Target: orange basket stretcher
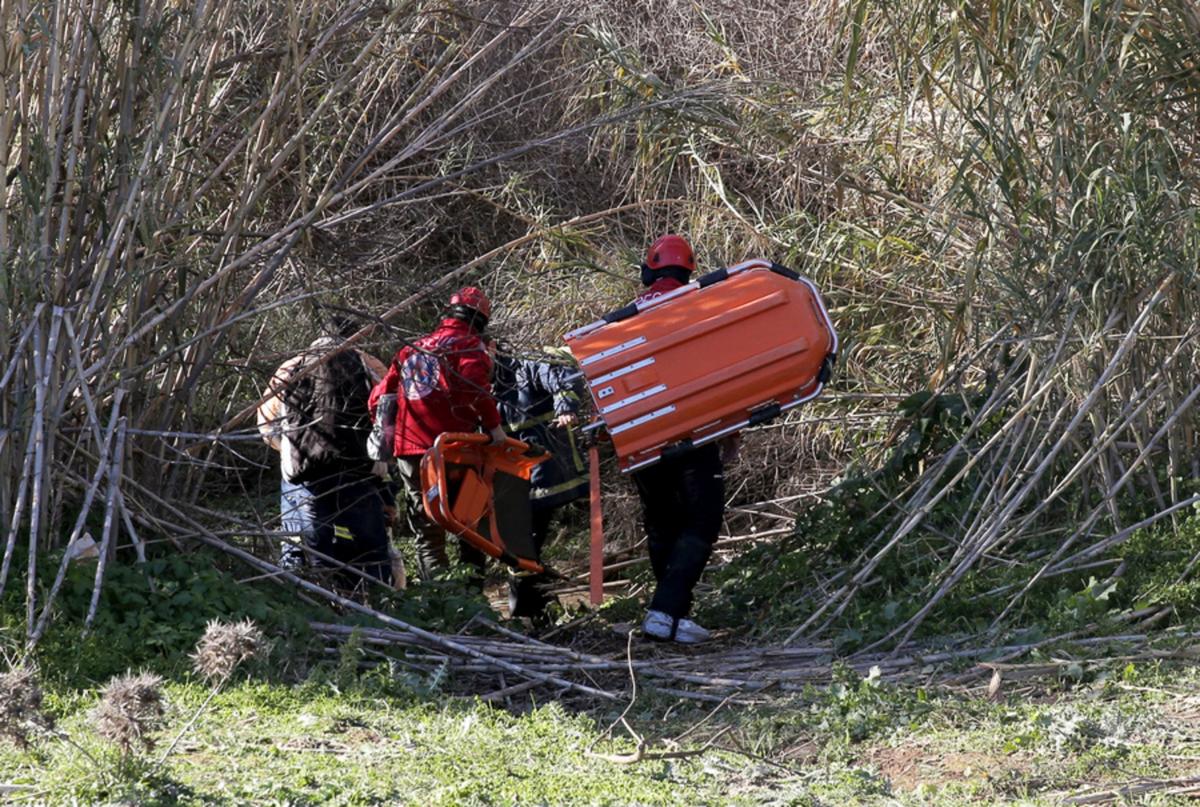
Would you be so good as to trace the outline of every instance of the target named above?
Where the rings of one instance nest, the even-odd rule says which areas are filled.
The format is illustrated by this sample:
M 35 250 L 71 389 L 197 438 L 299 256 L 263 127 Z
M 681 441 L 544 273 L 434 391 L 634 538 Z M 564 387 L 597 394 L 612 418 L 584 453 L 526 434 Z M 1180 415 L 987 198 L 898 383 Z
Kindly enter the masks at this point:
M 588 384 L 599 418 L 586 428 L 604 427 L 610 436 L 622 470 L 628 472 L 651 464 L 662 458 L 769 421 L 821 394 L 838 352 L 838 337 L 818 291 L 811 281 L 770 260 L 756 259 L 712 272 L 662 296 L 618 309 L 564 337 Z
M 474 433 L 443 433 L 421 459 L 420 472 L 425 513 L 436 523 L 488 555 L 524 571 L 539 573 L 545 571 L 533 542 L 530 497 L 530 473 L 534 467 L 549 457 L 547 452 L 511 438 L 500 444 L 492 444 L 488 435 Z

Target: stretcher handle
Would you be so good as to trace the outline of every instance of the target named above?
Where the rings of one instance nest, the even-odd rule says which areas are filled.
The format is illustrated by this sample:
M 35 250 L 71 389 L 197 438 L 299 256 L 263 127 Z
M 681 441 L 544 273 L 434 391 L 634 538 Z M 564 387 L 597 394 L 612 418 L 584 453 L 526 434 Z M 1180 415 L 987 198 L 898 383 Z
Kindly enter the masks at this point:
M 589 590 L 589 598 L 591 606 L 599 606 L 603 601 L 603 559 L 604 543 L 600 475 L 599 448 L 594 442 L 589 449 L 589 509 L 590 513 Z
M 522 441 L 509 436 L 503 443 L 493 444 L 490 435 L 474 432 L 446 432 L 441 434 L 436 438 L 434 447 L 440 451 L 447 442 L 476 445 L 492 445 L 506 453 L 518 454 L 530 458 L 540 456 L 548 452 L 544 447 Z
M 728 267 L 714 270 L 670 292 L 639 303 L 632 303 L 618 310 L 610 312 L 600 319 L 565 334 L 562 338 L 568 343 L 607 325 L 629 318 L 645 310 L 659 306 L 681 295 L 707 287 L 740 273 L 754 269 L 765 269 L 794 281 L 807 285 L 814 295 L 832 337 L 830 353 L 837 354 L 839 350 L 838 337 L 819 290 L 808 278 L 772 260 L 756 258 Z
M 754 268 L 774 269 L 778 265 L 768 260 L 759 258 L 748 260 L 734 266 L 715 270 L 674 290 L 642 302 L 635 302 L 607 314 L 599 320 L 590 323 L 564 335 L 563 339 L 568 342 L 607 325 L 629 318 L 647 309 L 655 307 L 684 294 L 706 286 L 735 274 Z

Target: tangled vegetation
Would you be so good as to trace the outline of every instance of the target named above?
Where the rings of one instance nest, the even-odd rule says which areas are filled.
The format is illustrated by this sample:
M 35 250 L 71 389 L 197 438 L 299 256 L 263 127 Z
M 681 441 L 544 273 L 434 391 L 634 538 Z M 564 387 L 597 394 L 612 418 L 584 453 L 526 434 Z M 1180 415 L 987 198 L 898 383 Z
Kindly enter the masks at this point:
M 936 637 L 1018 645 L 1193 624 L 1200 601 L 1200 440 L 1197 436 L 1198 167 L 1195 121 L 1200 118 L 1200 18 L 1189 0 L 1063 2 L 930 0 L 733 4 L 662 2 L 217 0 L 126 4 L 0 0 L 0 619 L 4 641 L 65 662 L 58 681 L 115 676 L 138 664 L 178 671 L 211 619 L 253 618 L 286 646 L 313 649 L 309 626 L 351 606 L 307 601 L 256 559 L 273 558 L 278 537 L 277 464 L 249 421 L 269 373 L 313 336 L 325 311 L 352 312 L 363 326 L 352 342 L 383 356 L 430 325 L 450 287 L 470 280 L 494 294 L 496 333 L 520 351 L 536 351 L 633 294 L 643 245 L 668 229 L 690 235 L 706 267 L 763 254 L 808 275 L 823 292 L 843 340 L 834 382 L 819 402 L 749 434 L 730 474 L 727 530 L 697 603 L 703 619 L 755 641 L 831 650 L 859 661 Z M 373 599 L 399 633 L 455 631 L 490 612 L 453 582 Z M 605 496 L 612 562 L 638 582 L 633 493 L 606 462 Z M 438 692 L 450 664 L 428 663 L 405 672 L 414 692 Z M 573 525 L 550 552 L 571 573 L 582 551 Z M 339 678 L 351 679 L 382 650 L 368 645 Z M 619 623 L 632 601 L 619 599 L 601 616 Z M 1096 739 L 1069 720 L 1065 732 L 1093 749 Z M 261 641 L 230 638 L 239 660 Z M 1031 719 L 1027 733 L 1040 744 L 1051 730 Z M 94 543 L 98 563 L 72 560 Z M 554 717 L 548 733 L 574 731 Z

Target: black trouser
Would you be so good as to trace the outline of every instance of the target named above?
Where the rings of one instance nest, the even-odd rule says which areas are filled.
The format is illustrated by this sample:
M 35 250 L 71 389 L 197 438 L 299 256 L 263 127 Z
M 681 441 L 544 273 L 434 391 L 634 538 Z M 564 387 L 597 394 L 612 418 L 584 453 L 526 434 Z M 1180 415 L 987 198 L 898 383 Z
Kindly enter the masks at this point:
M 390 579 L 391 571 L 384 503 L 385 487 L 377 477 L 333 474 L 326 478 L 304 484 L 282 482 L 281 500 L 284 530 L 298 534 L 305 546 L 342 563 L 358 566 L 365 573 L 385 581 Z M 282 565 L 293 569 L 306 562 L 300 547 L 290 545 L 285 548 Z M 341 581 L 352 588 L 361 580 L 347 573 L 341 577 Z M 311 565 L 317 567 L 330 565 L 320 558 L 314 558 Z
M 511 616 L 539 617 L 552 599 L 548 592 L 555 582 L 549 575 L 542 573 L 511 575 L 509 583 L 510 595 L 509 602 Z M 550 507 L 535 507 L 532 511 L 532 538 L 539 557 L 548 537 L 552 517 L 558 508 Z
M 415 539 L 419 574 L 422 580 L 430 580 L 439 571 L 449 568 L 449 560 L 446 548 L 446 531 L 439 525 L 430 520 L 424 509 L 422 489 L 419 470 L 421 457 L 416 455 L 396 459 L 405 506 L 405 518 L 409 530 Z M 459 554 L 462 561 L 473 567 L 472 583 L 482 590 L 484 572 L 487 556 L 480 550 L 464 542 L 459 544 Z
M 723 468 L 718 447 L 714 442 L 682 455 L 664 460 L 632 474 L 643 506 L 643 522 L 648 541 L 649 557 L 658 584 L 649 607 L 677 618 L 686 617 L 691 608 L 694 587 L 699 580 L 710 557 L 722 523 L 724 507 L 724 487 Z

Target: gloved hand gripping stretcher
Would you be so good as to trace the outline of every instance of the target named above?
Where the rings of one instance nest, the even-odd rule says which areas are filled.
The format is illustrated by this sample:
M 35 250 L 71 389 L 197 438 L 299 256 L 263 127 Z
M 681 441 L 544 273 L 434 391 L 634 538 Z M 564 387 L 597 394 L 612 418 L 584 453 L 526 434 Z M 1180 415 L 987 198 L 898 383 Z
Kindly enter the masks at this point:
M 809 280 L 771 261 L 756 259 L 709 273 L 665 295 L 618 309 L 564 337 L 587 382 L 599 419 L 588 428 L 606 428 L 623 471 L 630 472 L 672 455 L 768 421 L 819 395 L 828 379 L 838 348 L 838 338 L 818 291 Z
M 549 457 L 547 452 L 511 438 L 494 445 L 487 435 L 472 433 L 443 433 L 422 458 L 420 470 L 425 512 L 433 521 L 485 553 L 523 571 L 538 573 L 546 571 L 540 562 L 531 535 L 530 474 L 534 467 Z

